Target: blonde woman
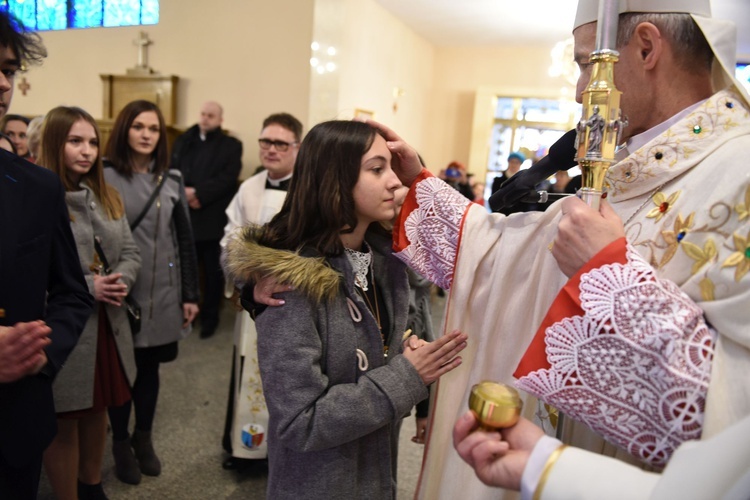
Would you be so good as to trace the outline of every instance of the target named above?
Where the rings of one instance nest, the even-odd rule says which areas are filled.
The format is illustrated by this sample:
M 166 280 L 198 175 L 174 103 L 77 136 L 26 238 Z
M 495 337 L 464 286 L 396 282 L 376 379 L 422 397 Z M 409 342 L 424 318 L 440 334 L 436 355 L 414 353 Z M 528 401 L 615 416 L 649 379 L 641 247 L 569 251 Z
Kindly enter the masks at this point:
M 97 302 L 77 344 L 52 385 L 58 420 L 58 433 L 44 455 L 44 465 L 57 500 L 96 499 L 106 498 L 101 483 L 101 472 L 106 433 L 108 406 L 121 405 L 130 400 L 130 387 L 136 376 L 130 327 L 122 302 L 135 281 L 142 261 L 129 229 L 121 197 L 116 190 L 105 182 L 99 146 L 100 135 L 94 119 L 81 108 L 59 107 L 49 112 L 44 122 L 40 161 L 42 165 L 58 174 L 66 190 L 66 200 L 82 269 L 90 292 Z M 102 262 L 106 260 L 111 269 L 106 269 Z

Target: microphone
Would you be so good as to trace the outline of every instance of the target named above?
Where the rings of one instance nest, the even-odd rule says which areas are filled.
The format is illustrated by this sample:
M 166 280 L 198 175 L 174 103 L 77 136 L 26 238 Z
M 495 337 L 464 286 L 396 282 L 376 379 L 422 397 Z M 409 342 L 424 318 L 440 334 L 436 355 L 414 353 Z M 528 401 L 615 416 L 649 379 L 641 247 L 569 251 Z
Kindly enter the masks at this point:
M 535 185 L 561 170 L 567 170 L 578 164 L 575 158 L 577 152 L 575 146 L 576 130 L 572 129 L 564 134 L 561 138 L 550 147 L 548 155 L 543 158 L 530 168 L 519 172 L 503 183 L 500 189 L 491 195 L 488 201 L 493 212 L 497 212 L 504 208 L 511 206 L 521 201 L 530 200 L 538 201 L 540 197 L 539 193 L 534 189 Z

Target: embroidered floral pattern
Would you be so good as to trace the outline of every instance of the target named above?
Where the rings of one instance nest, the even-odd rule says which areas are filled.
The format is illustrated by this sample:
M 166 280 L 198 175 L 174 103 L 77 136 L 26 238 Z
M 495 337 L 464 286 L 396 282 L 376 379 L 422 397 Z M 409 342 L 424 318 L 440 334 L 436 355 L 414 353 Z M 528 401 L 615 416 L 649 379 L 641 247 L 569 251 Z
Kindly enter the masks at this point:
M 429 177 L 418 183 L 416 190 L 417 209 L 409 214 L 404 224 L 404 231 L 410 243 L 404 250 L 394 254 L 425 278 L 445 289 L 451 288 L 459 240 L 459 231 L 462 218 L 467 208 L 471 202 L 457 191 L 437 178 Z
M 248 356 L 245 360 L 246 367 L 244 370 L 247 375 L 245 382 L 246 386 L 246 396 L 250 406 L 251 413 L 255 414 L 268 412 L 262 388 L 262 383 L 260 377 L 260 370 L 257 356 Z M 255 343 L 255 352 L 257 352 L 257 340 Z
M 673 230 L 665 231 L 661 232 L 663 238 L 667 244 L 667 247 L 659 264 L 660 268 L 667 264 L 674 256 L 680 243 L 681 243 L 685 236 L 692 227 L 694 223 L 695 214 L 693 211 L 685 221 L 681 215 L 678 215 L 674 223 Z
M 741 104 L 741 100 L 730 91 L 722 91 L 712 97 L 686 117 L 679 127 L 672 127 L 646 146 L 640 149 L 624 160 L 609 169 L 605 179 L 612 185 L 610 194 L 616 198 L 638 196 L 649 192 L 662 182 L 665 174 L 674 176 L 691 168 L 705 156 L 703 154 L 714 148 L 717 135 L 727 133 L 748 122 L 748 110 Z M 656 161 L 657 153 L 662 156 Z M 696 125 L 700 129 L 696 134 Z M 732 106 L 726 105 L 733 102 Z
M 738 203 L 735 207 L 735 209 L 738 214 L 739 218 L 738 220 L 742 221 L 750 216 L 750 184 L 746 189 L 744 199 L 744 203 Z
M 703 248 L 702 248 L 695 244 L 686 241 L 682 243 L 682 248 L 689 257 L 696 261 L 693 265 L 691 270 L 691 274 L 696 274 L 701 268 L 712 260 L 717 256 L 717 248 L 712 238 L 705 241 Z
M 646 217 L 649 218 L 655 218 L 656 222 L 660 221 L 663 216 L 668 212 L 677 200 L 681 192 L 677 191 L 668 197 L 662 192 L 658 192 L 653 195 L 652 200 L 656 207 L 649 211 Z
M 743 237 L 735 232 L 734 237 L 734 241 L 735 251 L 726 259 L 722 265 L 722 267 L 736 267 L 735 274 L 735 281 L 738 282 L 750 271 L 750 230 L 747 236 Z
M 715 300 L 715 285 L 711 279 L 707 277 L 704 277 L 699 284 L 701 295 L 702 300 L 706 301 L 710 301 Z
M 663 467 L 680 442 L 700 438 L 715 337 L 703 320 L 702 311 L 672 282 L 657 279 L 652 268 L 632 247 L 628 247 L 628 263 L 608 265 L 585 274 L 581 280 L 580 295 L 584 316 L 569 317 L 546 330 L 547 355 L 552 368 L 534 372 L 520 379 L 517 385 L 574 418 L 585 423 L 609 441 L 652 465 Z
M 345 248 L 345 252 L 353 270 L 355 281 L 355 285 L 360 287 L 364 291 L 368 291 L 368 281 L 367 277 L 369 273 L 372 261 L 372 252 L 367 245 L 368 252 L 363 252 L 357 251 L 349 248 Z

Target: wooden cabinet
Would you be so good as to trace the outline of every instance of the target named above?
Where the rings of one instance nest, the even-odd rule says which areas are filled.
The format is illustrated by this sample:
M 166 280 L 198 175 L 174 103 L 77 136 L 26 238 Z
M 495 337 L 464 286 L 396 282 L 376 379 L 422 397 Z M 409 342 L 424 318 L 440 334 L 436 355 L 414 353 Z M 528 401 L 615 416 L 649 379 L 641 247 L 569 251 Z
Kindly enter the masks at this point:
M 152 102 L 158 105 L 162 112 L 167 126 L 175 125 L 177 118 L 177 90 L 179 77 L 172 75 L 123 75 L 101 74 L 103 86 L 103 100 L 102 119 L 114 120 L 121 109 L 131 101 L 142 99 Z

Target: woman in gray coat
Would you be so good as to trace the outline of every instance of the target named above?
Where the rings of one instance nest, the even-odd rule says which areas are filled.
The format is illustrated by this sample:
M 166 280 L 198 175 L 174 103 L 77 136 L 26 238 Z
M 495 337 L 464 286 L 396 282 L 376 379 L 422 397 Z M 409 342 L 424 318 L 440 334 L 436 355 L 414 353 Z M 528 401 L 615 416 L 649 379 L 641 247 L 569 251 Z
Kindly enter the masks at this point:
M 72 499 L 104 498 L 101 482 L 101 471 L 106 432 L 106 407 L 112 405 L 120 405 L 130 400 L 130 388 L 136 376 L 131 330 L 122 301 L 133 284 L 140 267 L 141 261 L 126 218 L 122 201 L 116 190 L 105 183 L 99 149 L 99 133 L 95 122 L 89 114 L 78 108 L 58 107 L 49 112 L 44 123 L 40 164 L 57 173 L 66 189 L 66 199 L 73 233 L 86 282 L 97 303 L 74 349 L 53 383 L 53 395 L 58 418 L 58 434 L 44 454 L 45 467 L 56 497 L 61 500 Z M 110 269 L 105 269 L 100 252 L 96 249 L 95 238 L 99 240 L 101 252 Z
M 104 177 L 123 195 L 126 213 L 143 260 L 143 265 L 131 293 L 141 306 L 141 330 L 134 338 L 138 375 L 133 388 L 133 405 L 135 409 L 135 428 L 131 439 L 128 431 L 132 404 L 109 409 L 112 429 L 116 476 L 122 481 L 131 484 L 139 484 L 142 474 L 157 476 L 161 473 L 161 463 L 153 448 L 152 431 L 159 391 L 159 370 L 162 363 L 173 361 L 177 357 L 179 340 L 185 338 L 198 311 L 198 275 L 195 248 L 182 178 L 178 170 L 168 170 L 167 138 L 164 120 L 158 107 L 151 102 L 140 100 L 127 104 L 116 118 L 107 147 L 107 166 Z
M 391 155 L 383 138 L 365 123 L 336 121 L 319 124 L 310 131 L 300 147 L 288 195 L 279 214 L 263 229 L 247 229 L 230 242 L 228 260 L 231 271 L 243 280 L 255 280 L 270 273 L 280 281 L 294 284 L 295 289 L 284 294 L 285 306 L 269 308 L 257 316 L 258 352 L 263 389 L 269 411 L 269 430 L 249 426 L 242 438 L 253 441 L 268 438 L 269 470 L 267 498 L 342 498 L 391 499 L 396 493 L 396 451 L 392 444 L 399 420 L 427 394 L 427 385 L 461 363 L 457 354 L 465 347 L 466 336 L 456 331 L 429 345 L 415 337 L 402 346 L 409 302 L 405 266 L 392 256 L 390 235 L 378 223 L 394 218 L 394 191 L 401 185 L 391 167 Z

